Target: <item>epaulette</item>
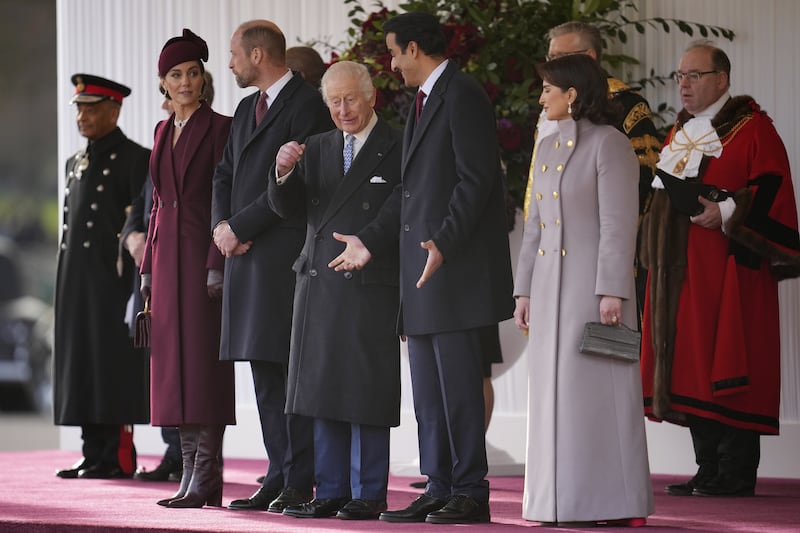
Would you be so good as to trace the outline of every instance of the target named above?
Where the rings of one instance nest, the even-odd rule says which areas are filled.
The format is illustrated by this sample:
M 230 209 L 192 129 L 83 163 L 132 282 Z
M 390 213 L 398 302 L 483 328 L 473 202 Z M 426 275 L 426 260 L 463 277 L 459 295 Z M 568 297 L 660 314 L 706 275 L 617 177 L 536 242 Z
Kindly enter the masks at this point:
M 634 89 L 620 80 L 613 77 L 609 77 L 608 80 L 609 91 L 609 95 L 612 96 L 622 92 L 632 91 Z

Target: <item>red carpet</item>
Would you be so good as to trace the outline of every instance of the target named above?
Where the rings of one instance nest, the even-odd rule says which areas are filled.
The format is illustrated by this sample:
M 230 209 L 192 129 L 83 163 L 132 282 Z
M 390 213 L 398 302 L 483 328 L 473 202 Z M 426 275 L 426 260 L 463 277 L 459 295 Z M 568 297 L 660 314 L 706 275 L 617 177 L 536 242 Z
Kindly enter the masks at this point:
M 193 509 L 166 509 L 155 504 L 155 500 L 170 496 L 177 487 L 177 483 L 150 483 L 131 480 L 62 480 L 54 476 L 54 469 L 71 465 L 77 458 L 74 452 L 47 451 L 0 453 L 0 532 L 50 533 L 117 532 L 123 533 L 236 531 L 281 532 L 405 531 L 415 533 L 447 527 L 483 531 L 496 531 L 538 526 L 521 518 L 522 477 L 499 477 L 490 479 L 492 524 L 465 526 L 437 526 L 429 524 L 391 524 L 377 521 L 357 522 L 334 519 L 297 519 L 264 512 L 233 511 L 215 508 Z M 736 499 L 687 497 L 678 498 L 665 495 L 662 487 L 677 480 L 674 476 L 653 476 L 657 511 L 648 521 L 649 530 L 661 533 L 684 532 L 759 532 L 768 533 L 800 531 L 800 480 L 763 479 L 759 481 L 756 497 Z M 255 460 L 229 459 L 225 462 L 223 503 L 252 494 L 257 487 L 255 479 L 263 473 L 265 463 Z M 404 508 L 420 492 L 408 486 L 411 478 L 392 477 L 390 481 L 389 509 Z M 143 457 L 139 462 L 152 469 L 158 461 L 155 457 Z M 628 528 L 603 527 L 603 532 L 632 531 Z M 572 531 L 565 527 L 553 531 Z M 543 532 L 551 529 L 539 527 Z

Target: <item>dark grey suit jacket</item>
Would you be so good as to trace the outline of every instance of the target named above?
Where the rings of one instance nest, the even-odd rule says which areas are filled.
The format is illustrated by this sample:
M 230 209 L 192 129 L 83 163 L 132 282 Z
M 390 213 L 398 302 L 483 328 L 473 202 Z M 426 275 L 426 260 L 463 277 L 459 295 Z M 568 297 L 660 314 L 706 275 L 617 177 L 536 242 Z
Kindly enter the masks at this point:
M 285 221 L 268 206 L 266 176 L 280 146 L 291 140 L 302 142 L 311 135 L 333 128 L 329 113 L 318 92 L 306 83 L 298 72 L 289 83 L 283 88 L 260 124 L 255 126 L 255 106 L 259 96 L 257 92 L 243 99 L 235 112 L 229 139 L 213 178 L 212 227 L 226 219 L 241 242 L 252 241 L 252 248 L 243 255 L 226 259 L 222 301 L 223 307 L 220 358 L 224 360 L 260 360 L 286 363 L 288 359 L 294 277 L 290 266 L 301 250 L 304 238 L 305 220 L 303 212 Z

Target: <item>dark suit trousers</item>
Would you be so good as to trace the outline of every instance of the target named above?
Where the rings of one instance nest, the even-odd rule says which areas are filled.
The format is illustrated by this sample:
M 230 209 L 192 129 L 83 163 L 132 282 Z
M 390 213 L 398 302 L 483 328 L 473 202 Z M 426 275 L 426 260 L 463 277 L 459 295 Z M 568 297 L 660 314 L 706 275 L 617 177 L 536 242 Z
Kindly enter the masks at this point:
M 162 427 L 161 432 L 162 440 L 167 446 L 163 457 L 180 464 L 182 460 L 182 456 L 180 444 L 180 438 L 178 428 L 174 427 Z
M 446 500 L 457 494 L 467 495 L 480 502 L 488 502 L 489 484 L 485 478 L 488 471 L 484 431 L 483 368 L 479 330 L 473 329 L 436 334 L 408 337 L 408 346 L 415 412 L 417 418 L 421 474 L 428 476 L 427 493 L 437 498 Z
M 316 498 L 360 498 L 372 500 L 386 500 L 388 484 L 390 427 L 353 424 L 346 422 L 323 419 L 314 419 L 314 438 L 316 493 Z
M 110 424 L 87 424 L 81 426 L 83 443 L 82 448 L 83 457 L 92 465 L 100 465 L 106 467 L 119 467 L 127 474 L 132 474 L 136 471 L 137 456 L 133 441 L 133 426 Z
M 268 469 L 262 486 L 267 489 L 292 488 L 310 492 L 313 486 L 313 427 L 311 419 L 302 416 L 285 414 L 287 370 L 286 364 L 263 361 L 250 361 L 264 444 L 269 460 Z
M 754 488 L 756 484 L 757 470 L 760 460 L 760 435 L 755 431 L 738 428 L 713 420 L 694 416 L 690 416 L 689 425 L 696 457 L 700 472 L 711 477 L 718 475 L 740 482 L 744 485 Z

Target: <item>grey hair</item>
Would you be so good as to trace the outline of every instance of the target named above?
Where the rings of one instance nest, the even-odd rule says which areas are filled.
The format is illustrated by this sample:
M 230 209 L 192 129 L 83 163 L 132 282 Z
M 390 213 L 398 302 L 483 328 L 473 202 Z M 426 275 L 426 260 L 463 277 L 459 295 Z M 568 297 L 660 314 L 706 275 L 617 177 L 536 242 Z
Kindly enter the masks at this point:
M 552 28 L 548 32 L 548 39 L 551 40 L 557 37 L 568 34 L 578 34 L 583 47 L 594 50 L 596 55 L 597 61 L 600 62 L 602 58 L 603 46 L 602 36 L 598 28 L 590 24 L 579 21 L 568 21 Z
M 365 65 L 351 61 L 339 61 L 330 65 L 321 79 L 321 91 L 323 99 L 327 105 L 327 83 L 333 76 L 345 76 L 353 78 L 358 82 L 359 88 L 366 99 L 371 99 L 375 90 L 373 84 L 369 71 Z

